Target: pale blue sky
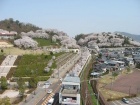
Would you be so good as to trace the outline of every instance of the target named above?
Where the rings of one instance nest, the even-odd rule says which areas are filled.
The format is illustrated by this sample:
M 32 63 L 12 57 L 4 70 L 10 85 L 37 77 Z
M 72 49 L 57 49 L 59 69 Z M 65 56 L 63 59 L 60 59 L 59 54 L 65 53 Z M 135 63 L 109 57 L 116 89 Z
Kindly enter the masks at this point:
M 64 31 L 65 32 L 69 34 L 67 35 L 73 36 L 77 34 L 83 33 L 100 32 L 106 32 L 123 31 L 140 35 L 140 0 L 0 0 L 0 20 L 2 20 L 6 18 L 13 18 L 14 20 L 18 20 L 22 22 L 28 23 L 28 22 L 36 25 L 43 28 L 52 28 Z

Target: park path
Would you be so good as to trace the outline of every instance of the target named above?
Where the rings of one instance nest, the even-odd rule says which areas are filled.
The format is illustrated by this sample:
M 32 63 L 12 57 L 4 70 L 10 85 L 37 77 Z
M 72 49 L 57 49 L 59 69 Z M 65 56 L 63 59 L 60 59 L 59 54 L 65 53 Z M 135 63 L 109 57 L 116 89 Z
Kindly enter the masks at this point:
M 8 55 L 4 60 L 1 65 L 0 68 L 0 79 L 2 76 L 6 77 L 9 72 L 12 66 L 13 67 L 17 67 L 13 65 L 15 64 L 14 63 L 18 56 L 19 55 Z

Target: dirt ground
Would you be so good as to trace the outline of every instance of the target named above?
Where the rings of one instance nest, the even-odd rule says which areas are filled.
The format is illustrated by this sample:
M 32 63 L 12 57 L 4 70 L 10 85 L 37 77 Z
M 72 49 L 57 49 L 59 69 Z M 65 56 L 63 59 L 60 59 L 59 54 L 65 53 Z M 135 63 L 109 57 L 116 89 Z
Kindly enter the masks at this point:
M 139 94 L 140 92 L 140 71 L 136 70 L 134 72 L 124 76 L 120 76 L 117 80 L 112 83 L 111 83 L 104 87 L 107 89 L 111 89 L 112 91 L 116 91 L 128 94 Z

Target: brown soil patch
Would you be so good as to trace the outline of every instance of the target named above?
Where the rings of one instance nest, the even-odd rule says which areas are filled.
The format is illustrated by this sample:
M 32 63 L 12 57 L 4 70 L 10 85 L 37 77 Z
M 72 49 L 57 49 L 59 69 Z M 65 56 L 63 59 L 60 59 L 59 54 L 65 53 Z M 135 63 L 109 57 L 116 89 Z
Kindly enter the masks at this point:
M 116 91 L 128 94 L 136 94 L 140 93 L 140 71 L 137 70 L 132 73 L 127 75 L 121 76 L 115 81 L 114 82 L 109 84 L 106 86 L 105 87 L 105 88 L 110 89 L 114 91 Z

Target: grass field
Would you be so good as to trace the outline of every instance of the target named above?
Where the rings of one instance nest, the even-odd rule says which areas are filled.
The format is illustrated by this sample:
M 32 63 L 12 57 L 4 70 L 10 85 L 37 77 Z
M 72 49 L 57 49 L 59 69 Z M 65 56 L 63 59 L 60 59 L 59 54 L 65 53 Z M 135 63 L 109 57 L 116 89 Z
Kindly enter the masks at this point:
M 34 41 L 35 39 L 38 43 L 39 48 L 41 46 L 52 46 L 50 45 L 54 46 L 52 45 L 59 46 L 60 46 L 60 42 L 58 41 L 54 42 L 53 43 L 51 39 L 47 39 L 35 38 Z
M 6 55 L 10 55 L 8 54 L 15 55 L 19 55 L 30 54 L 34 54 L 34 55 L 38 54 L 42 54 L 43 53 L 48 54 L 48 52 L 44 52 L 43 50 L 28 50 L 30 49 L 26 50 L 20 49 L 16 47 L 12 47 L 10 48 L 3 48 L 4 53 L 3 51 L 3 53 Z
M 50 76 L 52 72 L 52 70 L 49 71 L 51 72 L 46 73 L 44 72 L 44 68 L 47 66 L 48 62 L 52 57 L 53 55 L 44 55 L 46 54 L 37 55 L 25 54 L 27 55 L 23 55 L 19 61 L 18 64 L 18 66 L 15 71 L 14 74 L 15 77 L 29 77 L 34 75 L 39 76 Z M 56 66 L 55 61 L 52 65 L 51 69 L 56 68 Z M 56 53 L 58 54 L 54 54 L 56 57 L 64 53 Z

